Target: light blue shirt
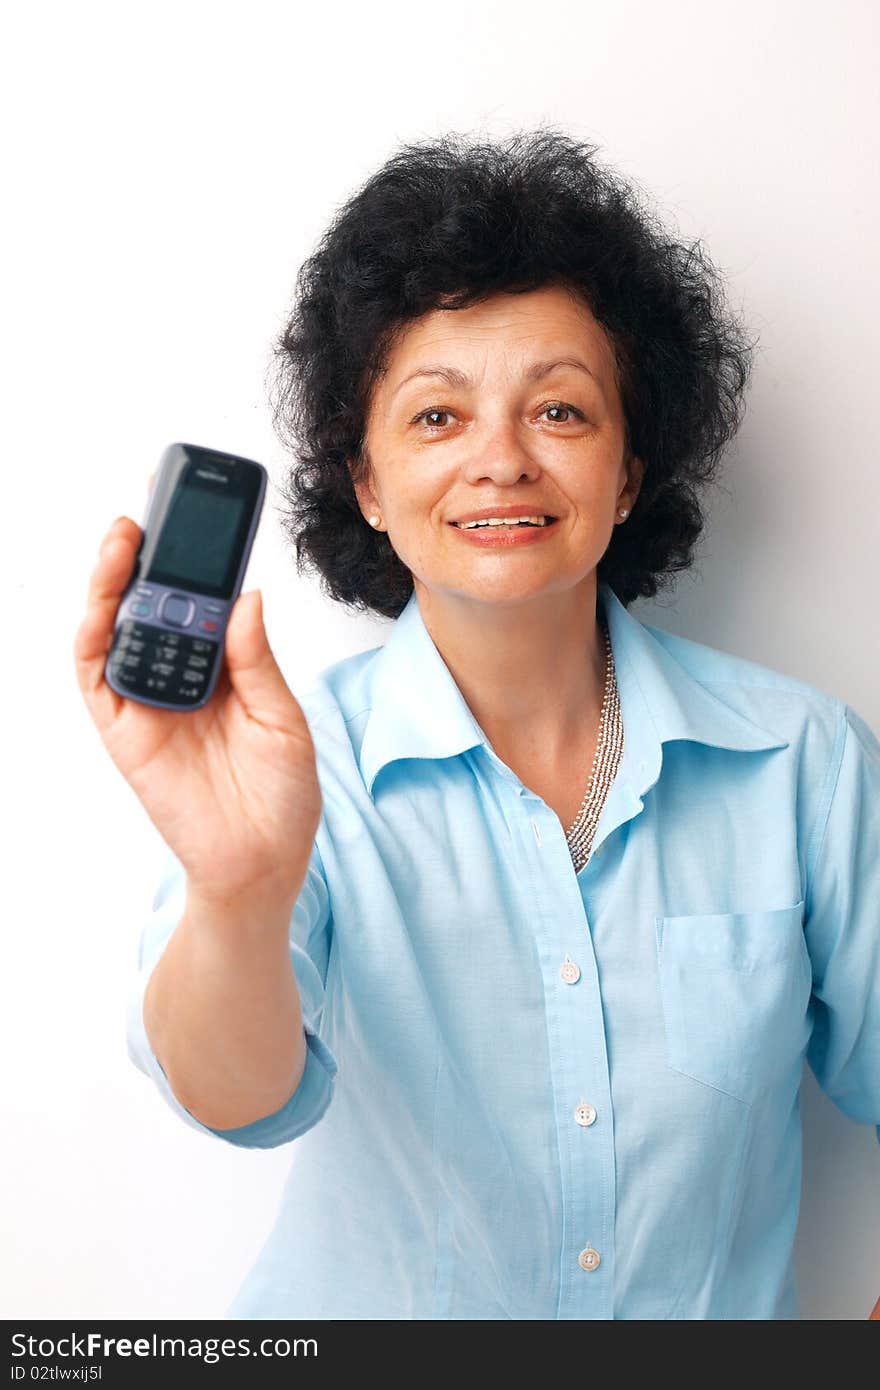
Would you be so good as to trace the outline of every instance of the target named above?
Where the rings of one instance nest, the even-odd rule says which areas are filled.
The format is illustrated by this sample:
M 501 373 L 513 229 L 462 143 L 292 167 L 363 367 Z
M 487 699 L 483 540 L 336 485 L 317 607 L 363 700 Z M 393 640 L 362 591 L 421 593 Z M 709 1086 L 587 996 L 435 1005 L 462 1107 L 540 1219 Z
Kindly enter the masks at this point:
M 800 1311 L 792 1258 L 802 1184 L 800 1090 L 805 1060 L 823 1089 L 852 1121 L 880 1127 L 880 743 L 852 707 L 798 679 L 638 621 L 603 582 L 598 588 L 612 640 L 624 733 L 624 753 L 596 828 L 591 859 L 576 875 L 559 817 L 495 755 L 426 629 L 414 594 L 382 645 L 335 662 L 300 696 L 316 747 L 324 807 L 306 879 L 291 918 L 290 947 L 302 999 L 308 1059 L 300 1087 L 277 1113 L 225 1132 L 204 1127 L 177 1100 L 144 1034 L 141 999 L 150 972 L 184 909 L 184 870 L 173 856 L 145 926 L 129 1012 L 129 1053 L 184 1123 L 234 1144 L 260 1148 L 296 1141 L 275 1226 L 226 1313 L 239 1318 L 412 1319 L 798 1319 Z

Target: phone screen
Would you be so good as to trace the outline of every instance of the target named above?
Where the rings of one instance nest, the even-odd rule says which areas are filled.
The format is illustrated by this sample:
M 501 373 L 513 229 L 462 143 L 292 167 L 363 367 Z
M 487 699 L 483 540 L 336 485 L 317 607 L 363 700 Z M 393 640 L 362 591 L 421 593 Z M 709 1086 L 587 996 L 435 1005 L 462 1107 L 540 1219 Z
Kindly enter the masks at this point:
M 206 474 L 200 479 L 198 469 L 191 469 L 175 489 L 143 578 L 148 582 L 199 592 L 222 598 L 230 596 L 238 570 L 251 516 L 249 498 L 242 489 Z

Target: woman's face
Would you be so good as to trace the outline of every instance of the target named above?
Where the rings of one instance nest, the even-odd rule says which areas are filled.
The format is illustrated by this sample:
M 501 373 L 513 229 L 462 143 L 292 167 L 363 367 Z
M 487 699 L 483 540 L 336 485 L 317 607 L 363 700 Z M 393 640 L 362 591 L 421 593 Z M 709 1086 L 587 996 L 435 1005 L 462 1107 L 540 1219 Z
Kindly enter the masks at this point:
M 585 305 L 555 286 L 520 295 L 504 294 L 462 310 L 434 310 L 406 328 L 396 343 L 371 401 L 365 440 L 372 476 L 354 487 L 365 519 L 377 513 L 395 551 L 411 572 L 417 589 L 512 606 L 537 596 L 570 589 L 591 575 L 609 544 L 620 506 L 631 509 L 643 474 L 640 461 L 625 458 L 623 408 L 615 382 L 613 354 L 605 333 Z M 512 506 L 520 516 L 553 516 L 557 521 L 543 528 L 482 527 L 467 532 L 451 524 L 476 511 Z

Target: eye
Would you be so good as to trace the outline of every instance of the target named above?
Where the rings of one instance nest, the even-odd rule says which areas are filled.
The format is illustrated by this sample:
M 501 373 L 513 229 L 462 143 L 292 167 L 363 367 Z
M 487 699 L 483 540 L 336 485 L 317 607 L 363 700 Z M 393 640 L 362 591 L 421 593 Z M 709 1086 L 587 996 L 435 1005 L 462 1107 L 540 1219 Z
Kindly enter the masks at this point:
M 451 416 L 452 412 L 444 408 L 434 407 L 425 410 L 416 415 L 410 422 L 413 426 L 423 421 L 428 432 L 436 432 L 443 429 L 442 425 L 428 423 L 427 416 Z M 548 411 L 560 411 L 567 412 L 582 421 L 586 418 L 581 411 L 569 404 L 561 402 L 551 402 L 541 408 L 538 414 L 543 414 Z M 568 420 L 555 420 L 550 423 L 556 423 L 567 424 Z
M 585 418 L 582 412 L 576 408 L 566 403 L 560 402 L 552 402 L 542 407 L 539 415 L 549 411 L 563 411 L 568 412 L 581 420 Z M 554 421 L 551 423 L 569 423 L 565 420 L 563 421 Z
M 426 428 L 430 431 L 435 431 L 441 427 L 427 424 L 426 417 L 430 415 L 451 415 L 450 411 L 440 408 L 433 407 L 425 410 L 416 415 L 410 423 L 416 424 L 424 420 L 426 421 Z

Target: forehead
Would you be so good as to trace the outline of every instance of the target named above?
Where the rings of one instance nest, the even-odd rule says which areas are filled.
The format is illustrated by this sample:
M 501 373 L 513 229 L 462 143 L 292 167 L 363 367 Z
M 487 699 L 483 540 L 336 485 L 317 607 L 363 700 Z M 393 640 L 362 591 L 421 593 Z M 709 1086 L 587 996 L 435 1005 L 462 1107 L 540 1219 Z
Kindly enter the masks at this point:
M 614 354 L 608 336 L 584 302 L 562 287 L 554 286 L 519 294 L 499 293 L 482 302 L 457 310 L 434 309 L 400 330 L 387 357 L 384 377 L 387 389 L 392 391 L 401 379 L 424 362 L 438 360 L 442 351 L 450 365 L 464 365 L 497 356 L 514 366 L 521 358 L 580 350 L 603 381 L 614 378 Z

